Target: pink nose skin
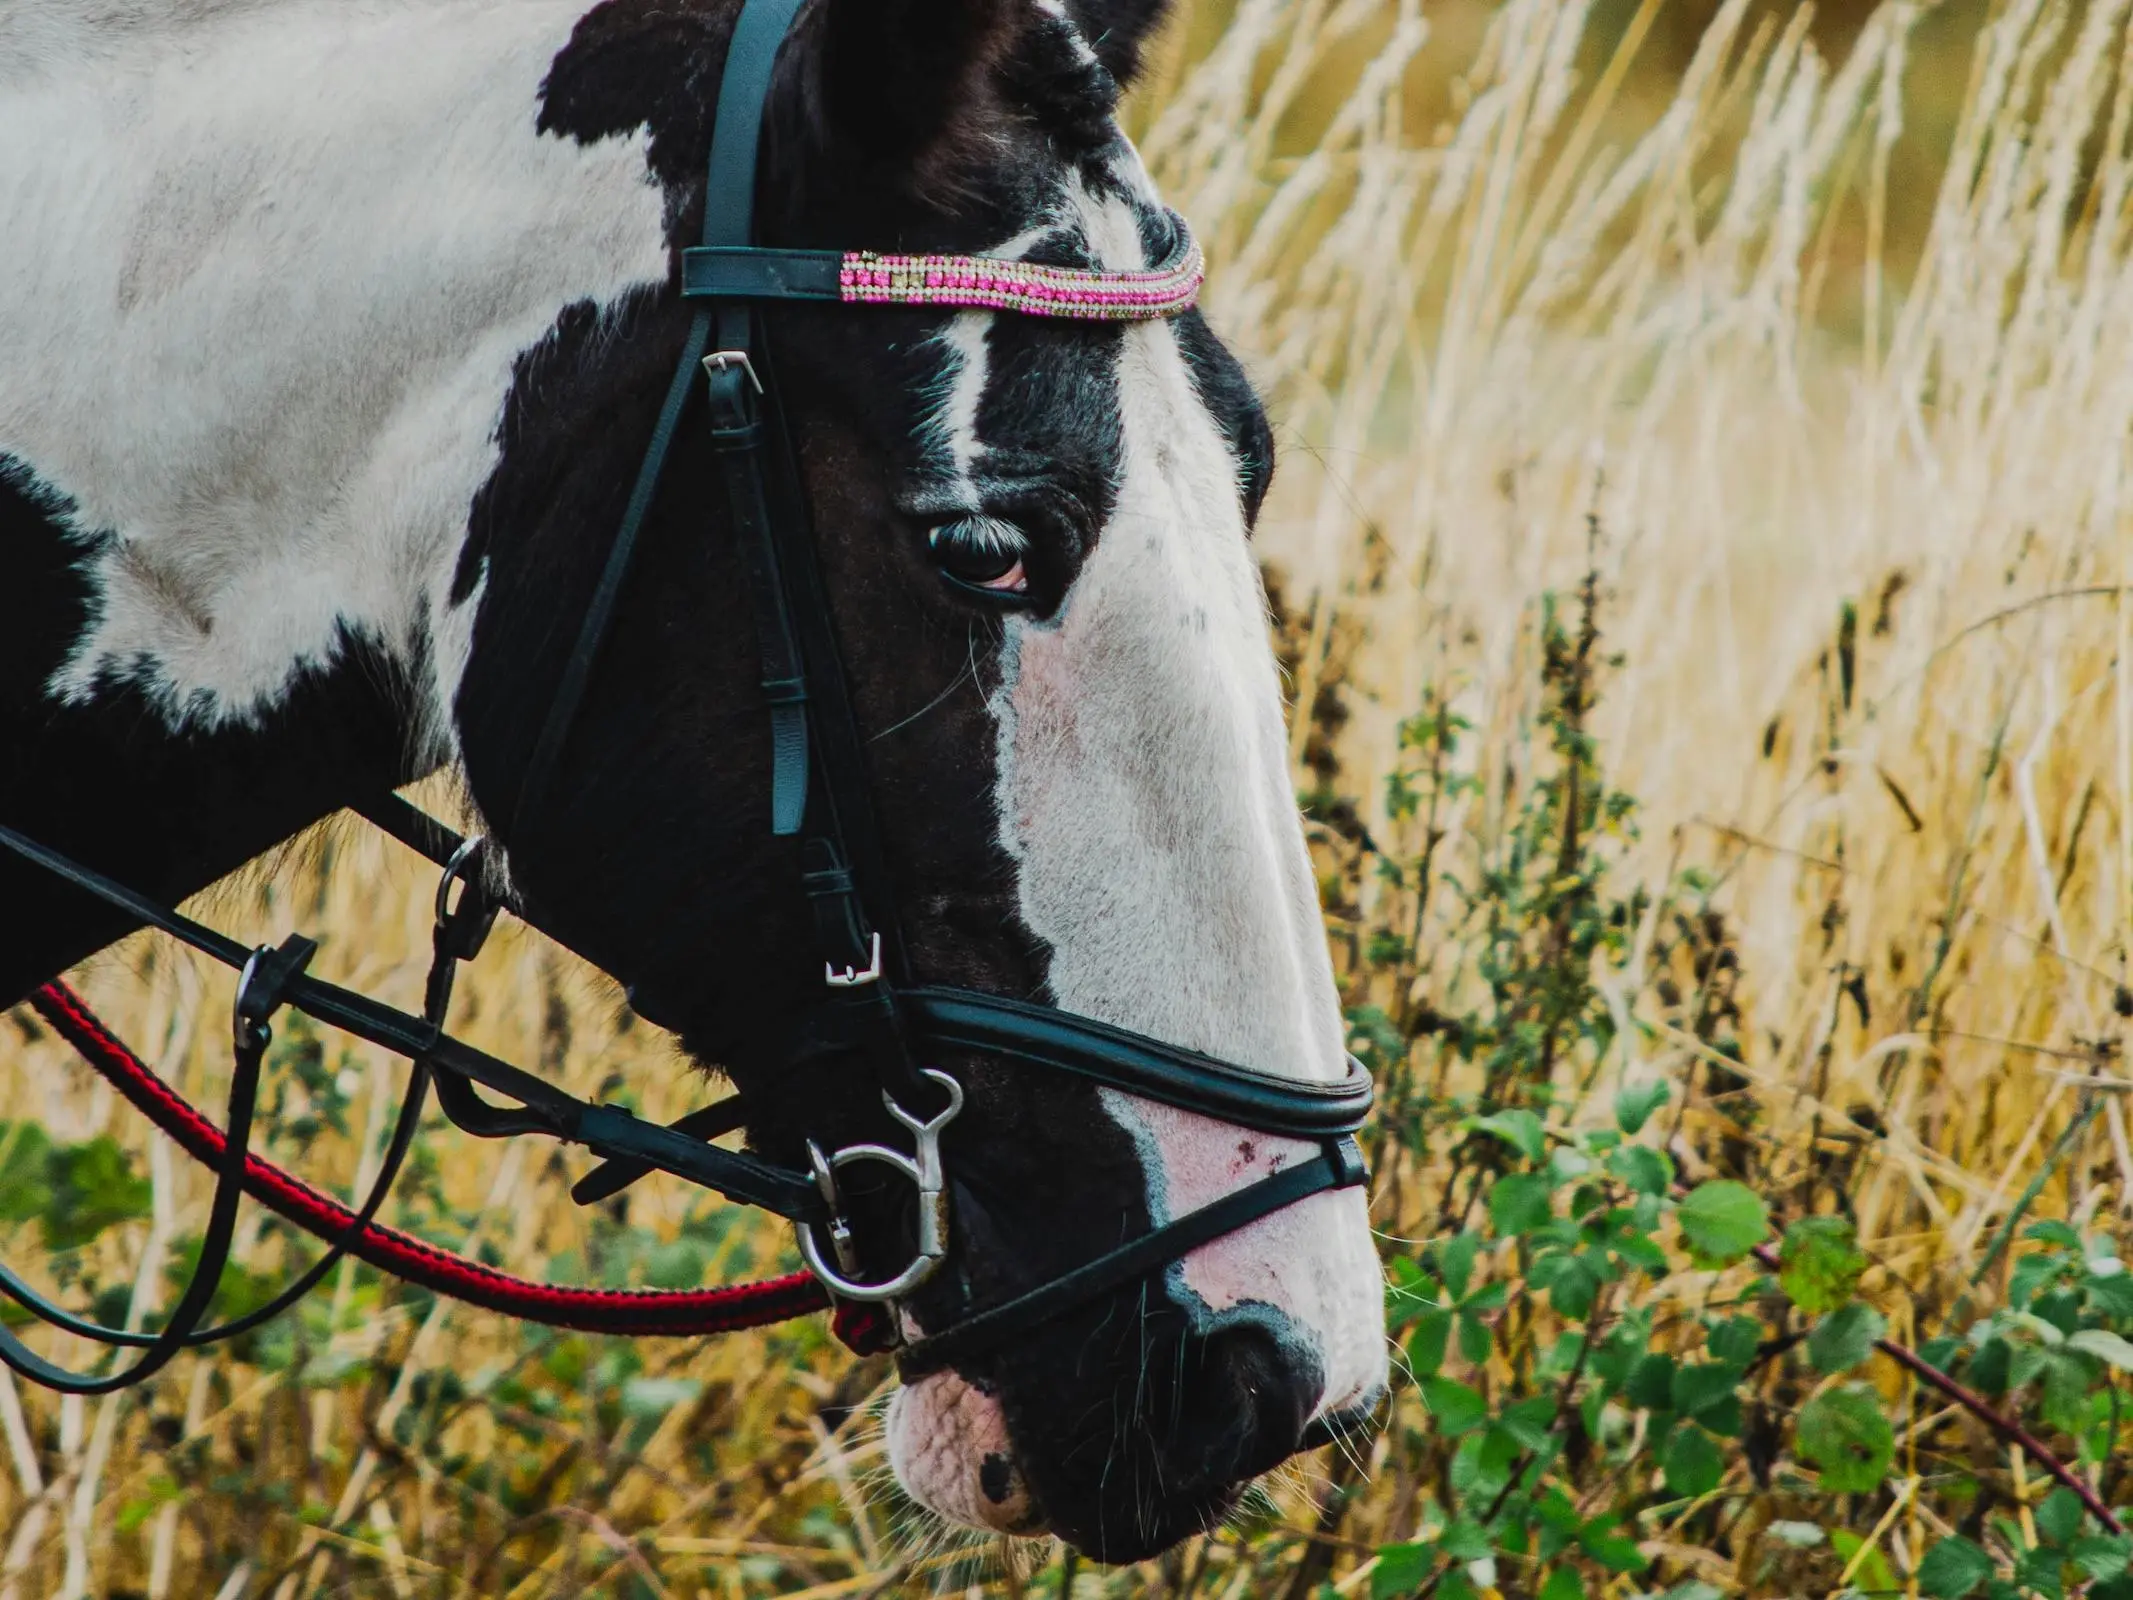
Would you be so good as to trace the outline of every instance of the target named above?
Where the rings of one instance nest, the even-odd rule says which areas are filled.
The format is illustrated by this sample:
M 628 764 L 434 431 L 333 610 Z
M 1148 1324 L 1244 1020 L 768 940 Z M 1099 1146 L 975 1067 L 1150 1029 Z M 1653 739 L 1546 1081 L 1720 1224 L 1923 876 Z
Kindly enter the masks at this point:
M 965 1525 L 1025 1536 L 1044 1532 L 1044 1520 L 1015 1461 L 999 1402 L 953 1372 L 944 1370 L 896 1391 L 887 1413 L 887 1441 L 892 1470 L 907 1492 L 937 1514 Z

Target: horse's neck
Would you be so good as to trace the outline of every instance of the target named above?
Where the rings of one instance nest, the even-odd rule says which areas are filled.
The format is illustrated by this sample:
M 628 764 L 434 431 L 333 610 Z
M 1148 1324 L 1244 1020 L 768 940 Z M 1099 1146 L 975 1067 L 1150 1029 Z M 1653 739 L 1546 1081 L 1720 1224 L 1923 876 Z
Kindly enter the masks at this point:
M 0 453 L 68 505 L 71 531 L 102 542 L 91 563 L 96 616 L 50 683 L 64 697 L 93 696 L 100 673 L 143 677 L 171 718 L 211 727 L 271 713 L 303 665 L 325 663 L 348 632 L 423 670 L 435 733 L 469 645 L 474 604 L 451 588 L 470 503 L 498 460 L 496 429 L 518 356 L 545 336 L 564 305 L 605 303 L 666 275 L 661 192 L 648 182 L 641 134 L 584 144 L 536 131 L 541 86 L 583 0 L 518 0 L 513 5 L 279 0 L 187 7 L 0 0 L 0 61 L 12 32 L 33 64 L 0 94 L 0 214 L 8 217 L 9 271 L 0 278 Z
M 500 460 L 497 430 L 518 361 L 573 303 L 604 305 L 667 274 L 660 191 L 648 181 L 641 132 L 585 143 L 537 132 L 541 85 L 585 0 L 201 0 L 0 0 L 0 549 L 0 818 L 155 895 L 178 899 L 363 791 L 410 775 L 451 753 L 448 709 L 470 643 L 480 584 L 453 586 L 471 503 Z M 125 930 L 117 921 L 12 858 L 0 859 L 0 1001 Z

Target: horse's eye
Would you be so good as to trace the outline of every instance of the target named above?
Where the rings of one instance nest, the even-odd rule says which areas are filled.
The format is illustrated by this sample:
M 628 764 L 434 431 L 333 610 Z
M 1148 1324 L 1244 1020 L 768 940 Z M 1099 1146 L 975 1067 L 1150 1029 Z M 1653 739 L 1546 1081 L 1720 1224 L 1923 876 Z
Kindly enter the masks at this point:
M 957 586 L 995 599 L 1016 600 L 1026 595 L 1030 585 L 1024 562 L 1026 542 L 1019 529 L 990 517 L 972 517 L 936 526 L 928 534 L 929 552 L 944 577 Z

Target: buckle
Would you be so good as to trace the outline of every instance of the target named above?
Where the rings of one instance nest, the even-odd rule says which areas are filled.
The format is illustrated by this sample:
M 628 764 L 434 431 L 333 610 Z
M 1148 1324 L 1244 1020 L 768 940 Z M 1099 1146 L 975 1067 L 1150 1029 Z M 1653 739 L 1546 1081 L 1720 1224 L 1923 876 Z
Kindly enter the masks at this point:
M 914 1136 L 915 1156 L 876 1144 L 853 1145 L 826 1155 L 812 1139 L 807 1144 L 816 1182 L 830 1210 L 828 1229 L 836 1266 L 826 1260 L 814 1228 L 804 1222 L 796 1225 L 797 1240 L 808 1268 L 840 1300 L 875 1302 L 896 1300 L 929 1278 L 946 1256 L 949 1233 L 948 1197 L 939 1146 L 940 1133 L 961 1111 L 965 1099 L 959 1083 L 947 1073 L 928 1068 L 921 1071 L 948 1094 L 948 1106 L 928 1121 L 909 1114 L 885 1091 L 883 1101 L 892 1116 Z M 850 1225 L 843 1212 L 835 1173 L 843 1167 L 869 1161 L 891 1166 L 911 1181 L 918 1191 L 918 1234 L 916 1258 L 892 1278 L 872 1284 L 856 1280 L 857 1258 Z
M 765 392 L 763 383 L 754 368 L 748 352 L 744 349 L 714 351 L 702 358 L 702 364 L 708 375 L 716 377 L 737 366 L 746 376 L 749 382 L 759 395 Z
M 316 942 L 299 934 L 290 934 L 280 947 L 259 946 L 251 953 L 240 974 L 232 1009 L 232 1031 L 237 1050 L 263 1049 L 271 1037 L 269 1019 L 285 1002 L 288 985 L 304 972 L 317 948 Z
M 441 874 L 434 896 L 434 927 L 437 938 L 455 959 L 466 962 L 477 957 L 494 925 L 500 907 L 488 899 L 472 870 L 486 843 L 485 836 L 477 834 L 466 838 L 451 855 Z M 462 889 L 455 907 L 451 891 L 456 880 Z
M 871 954 L 869 966 L 864 969 L 848 966 L 840 971 L 833 963 L 825 962 L 825 982 L 827 986 L 839 988 L 860 987 L 878 982 L 883 973 L 881 936 L 877 930 L 871 936 Z M 891 1101 L 890 1108 L 903 1120 L 903 1115 Z M 959 1106 L 961 1096 L 958 1090 L 957 1101 Z M 928 1072 L 930 1076 L 944 1076 Z

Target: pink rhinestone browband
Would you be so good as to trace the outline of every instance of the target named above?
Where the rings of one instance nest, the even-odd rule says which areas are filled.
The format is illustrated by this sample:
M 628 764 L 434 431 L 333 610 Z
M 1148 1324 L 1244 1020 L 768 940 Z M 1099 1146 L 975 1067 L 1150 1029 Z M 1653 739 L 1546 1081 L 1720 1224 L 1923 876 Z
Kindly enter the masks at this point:
M 1152 320 L 1180 313 L 1194 304 L 1206 270 L 1198 243 L 1181 230 L 1182 246 L 1164 266 L 1144 271 L 1107 271 L 1070 268 L 978 256 L 844 254 L 839 275 L 840 298 L 847 303 L 983 307 L 1039 316 L 1091 320 Z

